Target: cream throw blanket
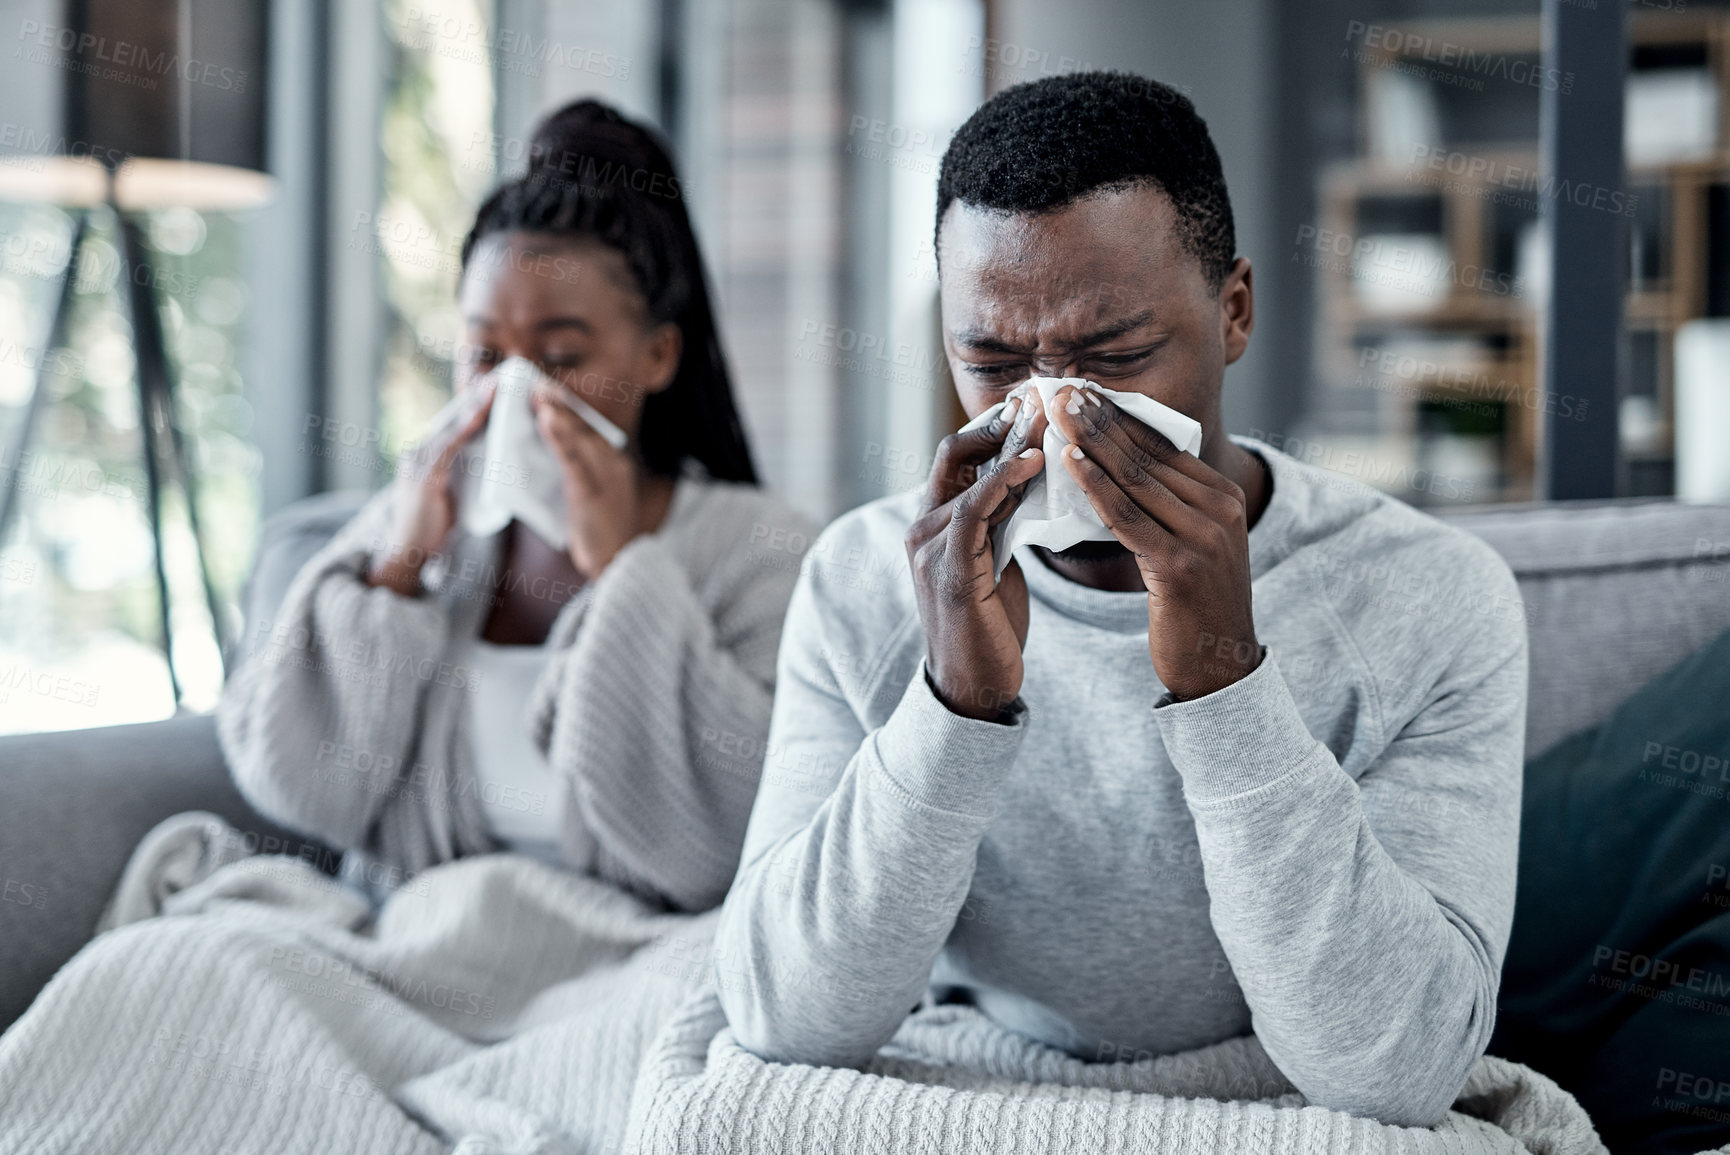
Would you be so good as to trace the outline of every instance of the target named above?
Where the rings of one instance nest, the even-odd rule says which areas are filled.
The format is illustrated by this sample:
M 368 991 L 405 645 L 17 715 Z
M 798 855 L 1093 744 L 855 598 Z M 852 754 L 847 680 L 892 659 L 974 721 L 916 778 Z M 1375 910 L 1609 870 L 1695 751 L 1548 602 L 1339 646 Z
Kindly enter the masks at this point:
M 1544 1076 L 1490 1057 L 1477 1064 L 1455 1110 L 1436 1130 L 1399 1129 L 1304 1105 L 1252 1038 L 1134 1064 L 1088 1064 L 995 1027 L 970 1007 L 928 1007 L 911 1016 L 867 1072 L 765 1064 L 733 1042 L 714 995 L 709 943 L 715 917 L 660 914 L 607 885 L 518 855 L 461 858 L 420 873 L 377 911 L 304 863 L 275 856 L 227 861 L 238 836 L 214 816 L 194 813 L 171 818 L 142 842 L 109 909 L 110 928 L 67 964 L 0 1044 L 0 1152 L 136 1153 L 457 1152 L 467 1155 L 754 1152 L 967 1155 L 1014 1152 L 1171 1155 L 1337 1152 L 1573 1154 L 1604 1151 L 1582 1109 Z
M 1434 1130 L 1394 1127 L 1305 1104 L 1253 1038 L 1234 1039 L 1209 1047 L 1131 1064 L 1090 1064 L 999 1028 L 972 1007 L 931 1006 L 913 1014 L 866 1072 L 765 1063 L 734 1042 L 713 992 L 703 992 L 681 1010 L 661 1033 L 638 1083 L 627 1150 L 649 1155 L 749 1152 L 1010 1155 L 1318 1155 L 1337 1152 L 1453 1155 L 1532 1152 L 1536 1155 L 1606 1152 L 1581 1106 L 1546 1077 L 1519 1064 L 1491 1058 L 1480 1059 L 1453 1110 Z

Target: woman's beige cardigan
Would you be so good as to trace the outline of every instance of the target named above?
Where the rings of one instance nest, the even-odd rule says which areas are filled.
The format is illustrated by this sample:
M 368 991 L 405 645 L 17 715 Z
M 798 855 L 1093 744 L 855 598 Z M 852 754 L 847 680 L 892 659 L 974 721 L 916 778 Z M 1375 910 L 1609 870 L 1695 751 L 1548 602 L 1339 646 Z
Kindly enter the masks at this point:
M 633 892 L 676 909 L 701 910 L 718 904 L 732 880 L 763 761 L 781 624 L 812 525 L 766 492 L 752 486 L 682 479 L 661 529 L 628 544 L 596 581 L 578 590 L 530 587 L 529 594 L 565 601 L 548 637 L 553 656 L 522 716 L 556 772 L 571 780 L 561 837 L 566 858 Z M 486 824 L 468 741 L 474 671 L 465 665 L 466 643 L 479 632 L 500 577 L 499 538 L 480 540 L 460 534 L 429 570 L 432 591 L 415 600 L 365 583 L 362 574 L 390 527 L 394 487 L 377 496 L 294 578 L 275 622 L 248 627 L 266 637 L 231 680 L 219 708 L 219 735 L 238 787 L 263 814 L 345 851 L 344 876 L 412 874 L 438 862 L 499 848 Z

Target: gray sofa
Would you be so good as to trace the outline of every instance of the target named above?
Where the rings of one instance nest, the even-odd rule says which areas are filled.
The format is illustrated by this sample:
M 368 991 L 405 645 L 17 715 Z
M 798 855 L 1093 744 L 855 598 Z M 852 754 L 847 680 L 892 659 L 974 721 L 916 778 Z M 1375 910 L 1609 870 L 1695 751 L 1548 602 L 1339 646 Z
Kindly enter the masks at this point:
M 267 848 L 308 856 L 316 864 L 332 869 L 341 856 L 258 815 L 235 788 L 227 771 L 210 715 L 187 715 L 160 722 L 79 731 L 0 737 L 0 901 L 0 1032 L 20 1016 L 54 972 L 88 940 L 134 846 L 159 820 L 181 811 L 199 809 L 216 813 Z M 254 565 L 242 597 L 247 631 L 230 646 L 238 659 L 257 648 L 295 571 L 359 509 L 367 494 L 342 491 L 299 502 L 263 526 Z
M 1688 507 L 1666 502 L 1614 502 L 1461 512 L 1449 519 L 1484 538 L 1508 560 L 1530 609 L 1531 655 L 1528 757 L 1596 722 L 1639 687 L 1730 626 L 1730 507 Z M 186 717 L 146 725 L 0 739 L 0 873 L 6 881 L 5 901 L 0 901 L 0 1030 L 19 1016 L 53 972 L 89 938 L 103 905 L 136 841 L 157 821 L 182 809 L 207 809 L 295 854 L 300 840 L 253 812 L 231 785 L 209 717 Z M 237 646 L 244 652 L 254 648 L 294 572 L 357 508 L 362 495 L 334 494 L 303 502 L 267 525 L 245 599 L 249 627 Z

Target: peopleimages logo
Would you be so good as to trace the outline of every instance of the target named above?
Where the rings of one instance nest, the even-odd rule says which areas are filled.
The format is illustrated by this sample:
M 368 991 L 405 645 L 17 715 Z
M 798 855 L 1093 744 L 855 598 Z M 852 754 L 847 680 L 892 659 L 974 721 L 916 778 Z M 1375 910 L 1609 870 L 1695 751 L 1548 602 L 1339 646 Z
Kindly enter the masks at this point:
M 1483 187 L 1490 186 L 1529 196 L 1498 197 L 1498 201 L 1534 211 L 1541 211 L 1540 201 L 1564 202 L 1628 217 L 1636 215 L 1638 197 L 1618 190 L 1541 173 L 1535 169 L 1512 164 L 1503 159 L 1480 156 L 1420 144 L 1413 147 L 1408 181 L 1443 187 L 1447 190 L 1470 193 L 1491 191 Z M 1431 177 L 1431 173 L 1463 178 L 1461 182 L 1449 182 L 1441 175 Z
M 172 75 L 188 82 L 237 93 L 245 92 L 249 82 L 249 72 L 190 57 L 183 58 L 165 49 L 154 53 L 146 46 L 28 19 L 21 22 L 19 37 L 33 48 L 59 51 L 77 57 L 76 69 L 109 80 L 126 80 L 141 76 L 158 78 Z
M 44 131 L 39 131 L 30 126 L 11 122 L 0 122 L 0 146 L 8 150 L 29 155 L 4 157 L 3 162 L 9 165 L 39 171 L 44 167 L 40 162 L 44 156 L 61 156 L 77 159 L 90 159 L 115 167 L 128 157 L 119 149 L 97 145 Z
M 1251 428 L 1249 435 L 1306 464 L 1315 465 L 1385 491 L 1408 489 L 1456 501 L 1472 500 L 1475 485 L 1471 479 L 1460 479 L 1403 461 L 1377 457 L 1359 450 L 1342 450 L 1315 440 Z
M 1524 286 L 1522 277 L 1472 263 L 1460 264 L 1447 254 L 1397 242 L 1385 236 L 1360 236 L 1303 223 L 1295 236 L 1292 261 L 1313 268 L 1345 272 L 1357 280 L 1389 285 L 1411 294 L 1426 296 L 1444 295 L 1452 287 L 1501 296 L 1521 296 Z
M 407 35 L 407 46 L 422 51 L 434 48 L 439 54 L 481 63 L 489 53 L 498 57 L 501 68 L 537 77 L 540 71 L 527 63 L 557 65 L 572 71 L 583 71 L 605 79 L 628 80 L 633 62 L 628 58 L 502 26 L 495 29 L 469 17 L 429 8 L 409 7 L 400 21 Z
M 1498 52 L 1478 51 L 1454 42 L 1409 31 L 1354 19 L 1348 22 L 1346 41 L 1360 41 L 1366 48 L 1379 50 L 1395 55 L 1398 59 L 1389 65 L 1398 71 L 1413 71 L 1422 64 L 1439 66 L 1472 83 L 1459 85 L 1481 91 L 1483 79 L 1495 79 L 1567 95 L 1572 91 L 1575 74 L 1541 64 L 1527 57 Z

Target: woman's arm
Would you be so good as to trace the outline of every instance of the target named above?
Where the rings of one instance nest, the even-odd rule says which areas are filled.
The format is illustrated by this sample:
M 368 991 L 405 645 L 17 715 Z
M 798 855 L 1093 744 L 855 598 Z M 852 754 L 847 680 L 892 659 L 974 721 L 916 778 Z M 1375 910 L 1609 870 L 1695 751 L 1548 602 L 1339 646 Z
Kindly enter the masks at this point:
M 779 554 L 773 566 L 749 548 L 750 525 L 743 525 L 717 557 L 674 534 L 638 536 L 618 553 L 585 595 L 580 629 L 541 689 L 552 710 L 542 713 L 542 740 L 553 768 L 571 778 L 582 817 L 599 845 L 598 873 L 635 891 L 655 896 L 677 908 L 696 911 L 717 905 L 731 883 L 762 768 L 782 620 L 796 577 L 797 555 Z M 809 536 L 798 515 L 777 511 L 782 530 L 790 523 Z
M 454 813 L 460 783 L 416 771 L 447 766 L 440 750 L 427 760 L 417 757 L 427 736 L 424 705 L 431 685 L 463 686 L 473 675 L 444 661 L 453 615 L 449 606 L 424 596 L 421 571 L 430 557 L 450 544 L 457 517 L 454 469 L 459 453 L 485 429 L 494 393 L 491 381 L 463 390 L 436 416 L 426 437 L 399 464 L 399 477 L 307 564 L 290 585 L 274 622 L 248 624 L 263 640 L 229 682 L 218 710 L 218 734 L 239 789 L 263 812 L 339 847 L 379 853 L 414 871 L 431 864 L 434 845 L 461 850 L 431 835 L 422 789 L 444 793 Z
M 369 835 L 386 807 L 417 805 L 412 791 L 403 789 L 416 759 L 425 695 L 438 680 L 450 626 L 448 608 L 427 597 L 412 597 L 368 584 L 365 573 L 373 555 L 383 547 L 394 519 L 395 488 L 376 496 L 292 581 L 274 621 L 249 625 L 261 642 L 229 680 L 218 709 L 218 734 L 239 790 L 264 814 L 342 849 L 368 849 Z

